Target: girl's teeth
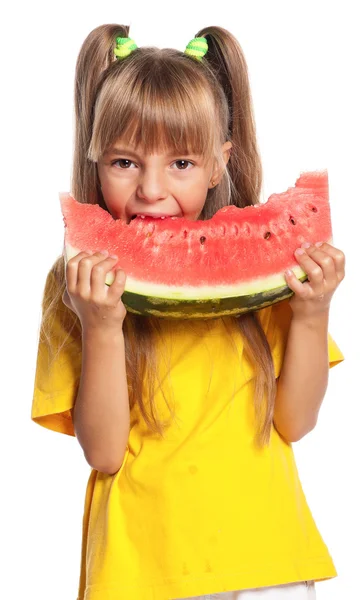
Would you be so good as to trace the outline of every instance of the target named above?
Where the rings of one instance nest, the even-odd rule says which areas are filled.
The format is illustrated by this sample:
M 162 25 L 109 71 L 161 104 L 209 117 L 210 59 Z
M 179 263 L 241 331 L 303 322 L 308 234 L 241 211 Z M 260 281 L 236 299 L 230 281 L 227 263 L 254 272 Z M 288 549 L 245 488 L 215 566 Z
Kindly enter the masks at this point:
M 159 217 L 160 216 L 153 216 L 151 215 L 152 218 L 157 219 L 164 219 L 167 217 L 163 216 Z M 138 215 L 140 218 L 145 219 L 145 215 Z

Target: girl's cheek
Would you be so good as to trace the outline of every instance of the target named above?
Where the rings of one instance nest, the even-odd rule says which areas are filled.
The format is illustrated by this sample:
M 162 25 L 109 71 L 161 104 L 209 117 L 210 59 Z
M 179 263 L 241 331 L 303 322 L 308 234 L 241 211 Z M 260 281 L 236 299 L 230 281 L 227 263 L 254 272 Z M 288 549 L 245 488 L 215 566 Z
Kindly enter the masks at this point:
M 120 198 L 116 200 L 117 199 L 111 200 L 104 196 L 104 200 L 108 210 L 114 219 L 121 219 L 125 220 L 125 204 Z

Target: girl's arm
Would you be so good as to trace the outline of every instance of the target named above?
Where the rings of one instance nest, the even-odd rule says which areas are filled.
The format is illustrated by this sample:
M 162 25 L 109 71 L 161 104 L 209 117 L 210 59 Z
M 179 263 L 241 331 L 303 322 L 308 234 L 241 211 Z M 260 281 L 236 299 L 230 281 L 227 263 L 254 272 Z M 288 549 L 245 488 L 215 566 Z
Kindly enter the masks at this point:
M 277 387 L 274 415 L 274 424 L 279 433 L 289 442 L 297 442 L 315 427 L 322 402 L 327 388 L 329 367 L 328 360 L 328 330 L 329 312 L 328 310 L 315 317 L 306 320 L 292 318 L 287 341 L 285 355 Z
M 345 256 L 342 251 L 327 243 L 318 242 L 314 246 L 306 242 L 295 253 L 297 261 L 308 276 L 308 280 L 303 283 L 290 271 L 286 272 L 286 282 L 295 293 L 289 303 L 293 314 L 290 326 L 283 365 L 278 382 L 275 408 L 273 420 L 278 431 L 288 441 L 292 442 L 300 439 L 315 427 L 320 407 L 327 389 L 329 365 L 328 354 L 328 327 L 330 302 L 335 291 L 345 276 Z
M 113 475 L 121 466 L 126 449 L 130 425 L 130 415 L 126 371 L 124 336 L 122 330 L 115 331 L 96 329 L 82 331 L 82 369 L 79 388 L 73 412 L 73 420 L 76 436 L 84 452 L 85 457 L 90 466 L 99 471 Z
M 121 300 L 125 285 L 126 275 L 121 269 L 117 269 L 113 283 L 109 286 L 105 285 L 106 275 L 115 265 L 116 257 L 108 256 L 108 252 L 101 251 L 94 253 L 82 251 L 68 261 L 66 267 L 66 288 L 63 295 L 63 303 L 78 315 L 82 328 L 82 363 L 79 387 L 72 415 L 75 434 L 84 452 L 86 460 L 94 469 L 113 475 L 121 466 L 126 449 L 130 425 L 130 414 L 126 370 L 124 337 L 122 327 L 126 314 L 126 310 Z

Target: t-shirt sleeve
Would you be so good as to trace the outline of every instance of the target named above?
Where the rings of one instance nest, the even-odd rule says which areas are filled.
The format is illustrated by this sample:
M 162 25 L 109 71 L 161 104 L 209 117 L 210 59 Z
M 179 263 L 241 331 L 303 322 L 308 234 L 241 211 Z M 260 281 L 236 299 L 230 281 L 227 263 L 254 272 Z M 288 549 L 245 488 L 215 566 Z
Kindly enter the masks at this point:
M 71 410 L 74 405 L 77 394 L 81 372 L 82 358 L 81 342 L 79 334 L 75 331 L 69 334 L 69 315 L 61 297 L 52 316 L 51 336 L 47 342 L 44 335 L 40 332 L 36 364 L 34 388 L 31 413 L 31 419 L 42 426 L 54 431 L 75 436 L 71 414 Z M 51 271 L 46 279 L 45 296 L 50 289 L 55 289 L 55 278 Z
M 271 306 L 268 323 L 267 338 L 271 348 L 275 371 L 276 378 L 279 377 L 284 358 L 289 329 L 292 316 L 292 312 L 289 304 L 289 300 L 285 300 Z M 344 356 L 338 346 L 328 332 L 328 360 L 329 368 L 331 368 L 344 360 Z

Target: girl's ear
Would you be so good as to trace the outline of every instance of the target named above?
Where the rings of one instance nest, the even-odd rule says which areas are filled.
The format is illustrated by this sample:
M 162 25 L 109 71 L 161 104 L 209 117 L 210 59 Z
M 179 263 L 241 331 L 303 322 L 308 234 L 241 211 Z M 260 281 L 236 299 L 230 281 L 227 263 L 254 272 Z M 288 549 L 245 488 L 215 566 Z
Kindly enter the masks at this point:
M 215 187 L 220 181 L 223 175 L 224 169 L 215 164 L 215 167 L 212 173 L 209 188 Z M 222 153 L 225 166 L 228 162 L 230 157 L 232 144 L 229 140 L 223 144 L 222 149 Z
M 225 165 L 227 164 L 230 158 L 232 143 L 229 141 L 228 141 L 224 143 L 222 147 L 222 151 L 225 163 Z

